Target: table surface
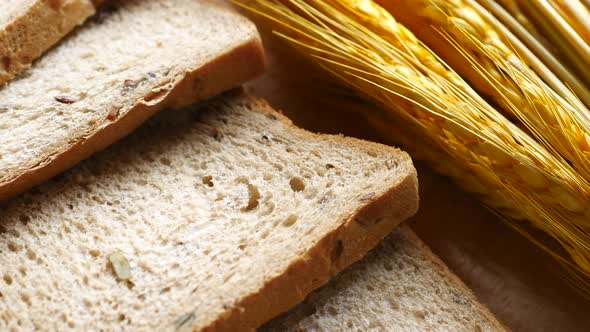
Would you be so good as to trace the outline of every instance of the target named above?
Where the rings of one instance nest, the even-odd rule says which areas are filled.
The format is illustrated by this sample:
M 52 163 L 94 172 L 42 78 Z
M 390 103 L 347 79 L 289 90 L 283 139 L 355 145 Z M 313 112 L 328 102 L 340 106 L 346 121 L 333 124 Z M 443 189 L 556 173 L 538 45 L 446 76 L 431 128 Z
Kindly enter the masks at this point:
M 514 331 L 590 331 L 590 301 L 585 299 L 567 284 L 565 272 L 555 261 L 510 228 L 473 198 L 457 189 L 451 181 L 435 174 L 424 165 L 416 163 L 419 175 L 421 202 L 420 212 L 408 222 L 417 233 L 475 293 L 505 325 Z M 284 45 L 281 41 L 263 30 L 262 34 L 267 56 L 267 73 L 246 86 L 247 91 L 264 98 L 274 107 L 290 117 L 295 124 L 314 132 L 337 133 L 376 141 L 380 138 L 373 132 L 361 114 L 332 101 L 328 98 L 335 88 L 323 79 L 317 79 L 317 70 Z

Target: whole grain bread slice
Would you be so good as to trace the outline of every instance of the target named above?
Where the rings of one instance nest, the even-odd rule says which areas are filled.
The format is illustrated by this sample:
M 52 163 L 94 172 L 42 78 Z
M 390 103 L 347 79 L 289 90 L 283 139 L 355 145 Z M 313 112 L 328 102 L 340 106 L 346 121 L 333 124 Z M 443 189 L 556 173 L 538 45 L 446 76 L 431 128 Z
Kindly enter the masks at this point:
M 5 0 L 0 3 L 0 86 L 31 65 L 31 63 L 87 18 L 95 13 L 95 8 L 92 0 Z
M 251 330 L 303 300 L 307 294 L 363 255 L 400 222 L 415 212 L 418 205 L 416 172 L 408 155 L 394 148 L 338 136 L 316 135 L 294 127 L 285 117 L 269 108 L 264 102 L 247 96 L 227 96 L 203 107 L 162 113 L 128 138 L 86 161 L 61 176 L 18 197 L 0 212 L 0 330 L 41 328 L 51 330 L 149 330 L 153 331 L 194 330 L 242 331 Z
M 155 112 L 165 106 L 182 106 L 234 87 L 263 71 L 263 53 L 256 27 L 251 22 L 217 1 L 199 0 L 125 0 L 108 2 L 113 5 L 104 9 L 93 19 L 70 35 L 38 61 L 20 77 L 0 88 L 0 202 L 60 172 L 130 132 Z
M 384 240 L 362 260 L 341 273 L 327 285 L 311 294 L 305 301 L 293 310 L 276 318 L 261 328 L 260 331 L 402 331 L 408 332 L 437 331 L 503 331 L 507 330 L 476 298 L 473 294 L 415 234 L 406 226 L 402 226 Z

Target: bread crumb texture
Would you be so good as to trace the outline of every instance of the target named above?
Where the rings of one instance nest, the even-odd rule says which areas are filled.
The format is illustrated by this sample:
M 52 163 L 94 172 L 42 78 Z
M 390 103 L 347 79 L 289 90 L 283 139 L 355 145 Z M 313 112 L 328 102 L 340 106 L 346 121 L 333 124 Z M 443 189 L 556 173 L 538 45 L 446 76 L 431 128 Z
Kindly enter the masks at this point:
M 260 291 L 268 281 L 285 272 L 290 263 L 299 259 L 326 234 L 338 227 L 373 197 L 378 197 L 408 176 L 413 168 L 408 156 L 393 149 L 332 136 L 317 136 L 295 128 L 259 101 L 242 97 L 236 100 L 214 102 L 199 111 L 191 109 L 162 112 L 133 135 L 57 178 L 12 201 L 0 211 L 0 330 L 146 330 L 165 331 L 199 329 L 207 326 L 234 307 L 244 297 Z M 433 287 L 434 281 L 425 278 L 391 299 L 408 306 L 407 310 L 424 310 L 422 318 L 429 321 L 436 305 L 449 303 L 437 302 L 424 306 L 400 300 L 416 297 L 417 301 L 427 301 L 419 296 L 436 296 L 419 287 Z M 401 259 L 391 269 L 404 278 L 421 277 L 420 261 Z M 378 297 L 380 291 L 365 293 L 379 303 L 371 317 L 384 307 Z M 138 18 L 136 31 L 124 31 L 144 35 L 142 22 Z M 365 318 L 351 322 L 354 326 L 365 327 Z M 173 18 L 162 27 L 175 24 Z M 460 292 L 455 301 L 464 301 Z M 373 287 L 386 287 L 375 282 Z

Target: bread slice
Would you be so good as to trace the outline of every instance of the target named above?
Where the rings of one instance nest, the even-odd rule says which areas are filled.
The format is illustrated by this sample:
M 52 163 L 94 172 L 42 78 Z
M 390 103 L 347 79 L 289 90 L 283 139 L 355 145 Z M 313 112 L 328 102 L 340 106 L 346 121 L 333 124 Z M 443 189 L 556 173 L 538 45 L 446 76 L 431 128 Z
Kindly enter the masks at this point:
M 116 6 L 107 8 L 49 52 L 21 77 L 0 88 L 0 200 L 4 200 L 58 173 L 130 132 L 160 108 L 167 106 L 182 106 L 231 88 L 263 71 L 263 53 L 256 27 L 248 20 L 216 1 L 200 0 L 128 0 L 108 2 Z
M 339 271 L 360 258 L 399 223 L 416 211 L 418 203 L 416 172 L 408 155 L 394 148 L 342 137 L 312 134 L 294 127 L 288 120 L 261 101 L 248 96 L 227 96 L 200 109 L 180 110 L 158 116 L 129 138 L 83 163 L 65 174 L 11 201 L 1 213 L 0 250 L 0 329 L 99 330 L 219 330 L 224 331 L 251 330 L 293 306 Z
M 78 25 L 95 12 L 95 8 L 91 0 L 5 0 L 0 3 L 0 85 L 13 78 L 16 74 L 29 67 L 33 61 Z
M 475 297 L 472 293 L 430 250 L 407 226 L 402 226 L 383 241 L 361 261 L 350 267 L 335 278 L 327 285 L 311 294 L 305 301 L 293 310 L 269 322 L 259 331 L 417 331 L 503 331 L 507 330 Z

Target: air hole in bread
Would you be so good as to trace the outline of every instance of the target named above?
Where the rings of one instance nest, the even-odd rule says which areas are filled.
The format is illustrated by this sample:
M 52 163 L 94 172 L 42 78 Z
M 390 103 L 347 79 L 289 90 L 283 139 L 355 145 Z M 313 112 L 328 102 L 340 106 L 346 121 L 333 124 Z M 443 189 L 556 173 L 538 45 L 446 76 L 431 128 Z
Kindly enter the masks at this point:
M 20 251 L 20 247 L 15 242 L 11 241 L 9 242 L 8 243 L 8 249 L 13 252 L 18 252 Z
M 30 297 L 28 293 L 23 293 L 25 292 L 21 293 L 21 298 L 29 307 L 31 304 L 31 302 Z
M 3 279 L 7 285 L 11 285 L 13 282 L 13 280 L 11 276 L 7 274 L 4 274 Z
M 260 193 L 258 189 L 255 185 L 251 184 L 247 178 L 243 177 L 239 177 L 236 181 L 236 182 L 247 185 L 248 197 L 248 201 L 246 206 L 241 209 L 241 211 L 246 212 L 252 211 L 253 210 L 257 208 L 259 204 L 259 200 L 261 197 Z
M 390 263 L 386 262 L 383 266 L 386 271 L 391 271 L 393 270 L 393 266 Z
M 31 260 L 36 260 L 37 256 L 35 252 L 29 249 L 28 251 L 27 249 L 27 258 Z
M 289 227 L 295 224 L 298 218 L 297 216 L 292 214 L 288 218 L 284 220 L 283 225 L 283 226 L 288 227 Z
M 86 229 L 82 223 L 76 223 L 76 225 L 75 223 L 76 227 L 80 232 L 85 233 L 86 233 Z
M 213 177 L 209 175 L 207 175 L 202 178 L 202 183 L 208 186 L 209 187 L 213 187 L 214 185 L 213 180 L 212 182 Z
M 298 177 L 292 177 L 290 181 L 290 185 L 291 189 L 295 192 L 299 192 L 304 190 L 305 189 L 305 185 L 302 179 Z
M 413 314 L 416 318 L 421 320 L 425 320 L 427 313 L 425 311 L 419 310 L 415 310 L 414 309 Z

